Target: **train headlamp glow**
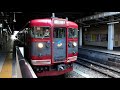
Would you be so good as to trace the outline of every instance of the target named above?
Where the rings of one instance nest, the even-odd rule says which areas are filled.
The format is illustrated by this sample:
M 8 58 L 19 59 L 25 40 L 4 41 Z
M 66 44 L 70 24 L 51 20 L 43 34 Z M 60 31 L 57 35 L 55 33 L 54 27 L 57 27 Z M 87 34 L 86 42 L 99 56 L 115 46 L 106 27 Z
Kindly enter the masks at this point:
M 77 46 L 77 43 L 75 42 L 73 42 L 73 46 Z
M 39 48 L 43 48 L 43 44 L 42 43 L 38 43 L 38 46 Z

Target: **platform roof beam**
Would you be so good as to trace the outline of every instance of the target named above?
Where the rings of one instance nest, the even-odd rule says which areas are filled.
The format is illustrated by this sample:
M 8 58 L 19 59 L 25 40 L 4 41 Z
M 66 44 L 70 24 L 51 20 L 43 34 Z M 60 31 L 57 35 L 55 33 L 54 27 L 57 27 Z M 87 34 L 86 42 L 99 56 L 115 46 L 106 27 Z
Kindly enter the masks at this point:
M 74 21 L 79 23 L 82 22 L 92 20 L 100 18 L 103 18 L 111 16 L 120 14 L 120 12 L 105 12 L 101 13 L 94 15 L 83 18 L 76 20 Z

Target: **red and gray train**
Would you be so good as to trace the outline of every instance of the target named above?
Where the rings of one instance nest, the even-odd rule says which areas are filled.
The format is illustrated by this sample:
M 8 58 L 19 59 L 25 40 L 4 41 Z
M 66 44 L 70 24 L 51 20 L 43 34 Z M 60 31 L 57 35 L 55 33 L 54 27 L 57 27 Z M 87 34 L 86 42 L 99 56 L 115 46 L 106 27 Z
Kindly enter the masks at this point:
M 18 44 L 24 46 L 25 55 L 23 56 L 28 59 L 32 66 L 37 76 L 53 76 L 62 75 L 73 70 L 73 61 L 74 63 L 77 59 L 78 51 L 78 25 L 75 23 L 66 19 L 58 18 L 46 18 L 42 19 L 38 19 L 30 20 L 27 28 L 24 29 L 20 31 L 19 32 L 17 35 L 19 41 L 21 42 Z

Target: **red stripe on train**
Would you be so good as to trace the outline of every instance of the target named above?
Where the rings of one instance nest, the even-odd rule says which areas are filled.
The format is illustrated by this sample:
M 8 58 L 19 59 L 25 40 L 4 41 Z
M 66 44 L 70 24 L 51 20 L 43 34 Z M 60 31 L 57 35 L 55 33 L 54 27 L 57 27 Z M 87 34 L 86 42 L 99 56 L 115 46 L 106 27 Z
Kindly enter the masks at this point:
M 68 41 L 78 41 L 78 38 L 68 38 Z
M 51 56 L 31 56 L 31 59 L 34 60 L 42 60 L 51 59 Z
M 50 38 L 43 38 L 45 39 L 39 38 L 31 38 L 31 41 L 34 42 L 45 42 L 50 41 Z
M 72 53 L 68 54 L 68 57 L 77 56 L 78 54 L 78 52 L 74 54 Z

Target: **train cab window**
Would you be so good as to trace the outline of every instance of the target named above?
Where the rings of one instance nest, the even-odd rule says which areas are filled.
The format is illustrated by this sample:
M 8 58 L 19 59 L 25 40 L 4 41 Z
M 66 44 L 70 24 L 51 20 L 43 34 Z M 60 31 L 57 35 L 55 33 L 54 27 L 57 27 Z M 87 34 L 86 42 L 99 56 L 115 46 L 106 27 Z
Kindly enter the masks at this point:
M 78 36 L 78 30 L 74 28 L 69 28 L 68 30 L 69 34 L 69 38 L 77 38 Z
M 56 38 L 65 38 L 66 34 L 65 36 L 66 28 L 62 28 L 58 27 L 56 28 L 54 28 L 53 34 L 54 32 L 53 37 Z
M 48 27 L 34 27 L 32 30 L 32 36 L 36 38 L 49 38 L 50 36 L 50 28 Z

